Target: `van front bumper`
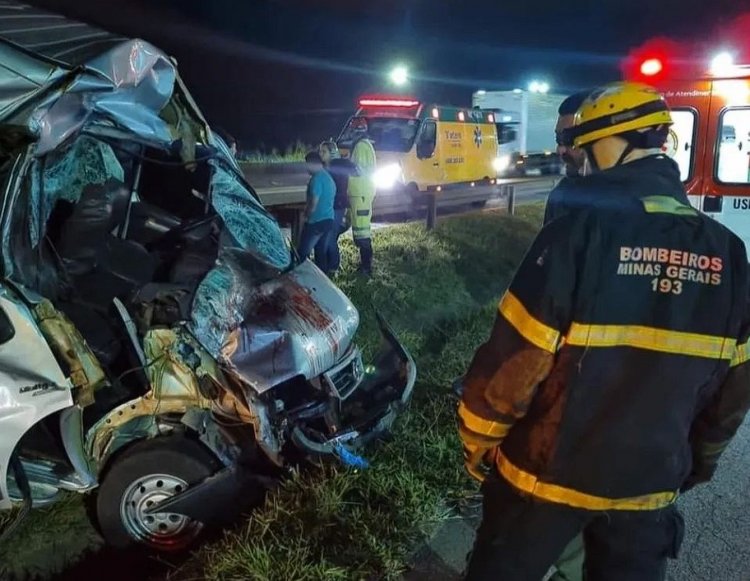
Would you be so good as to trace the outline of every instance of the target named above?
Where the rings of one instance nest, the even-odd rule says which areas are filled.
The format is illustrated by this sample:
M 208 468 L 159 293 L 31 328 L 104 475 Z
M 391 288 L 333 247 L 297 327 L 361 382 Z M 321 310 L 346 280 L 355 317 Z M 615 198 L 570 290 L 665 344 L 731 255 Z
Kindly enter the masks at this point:
M 297 448 L 314 457 L 337 456 L 343 459 L 348 454 L 355 453 L 371 442 L 388 434 L 395 420 L 408 404 L 411 399 L 416 378 L 416 365 L 405 347 L 399 342 L 390 326 L 381 316 L 377 315 L 382 337 L 381 347 L 371 364 L 365 367 L 362 378 L 355 387 L 328 400 L 325 405 L 319 406 L 311 413 L 295 420 L 291 433 L 291 439 Z M 356 355 L 350 364 L 348 360 L 344 366 L 358 366 Z M 324 423 L 329 428 L 325 433 L 318 427 Z

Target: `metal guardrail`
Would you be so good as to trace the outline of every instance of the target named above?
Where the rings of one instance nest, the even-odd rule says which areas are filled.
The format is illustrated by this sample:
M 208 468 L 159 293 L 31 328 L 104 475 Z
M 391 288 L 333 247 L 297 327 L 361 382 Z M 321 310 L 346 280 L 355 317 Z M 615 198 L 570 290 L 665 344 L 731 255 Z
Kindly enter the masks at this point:
M 421 215 L 425 217 L 428 230 L 434 228 L 437 223 L 438 210 L 450 207 L 464 211 L 475 210 L 491 200 L 504 200 L 509 214 L 514 214 L 518 196 L 537 195 L 550 192 L 559 179 L 556 175 L 537 178 L 524 178 L 502 179 L 498 184 L 452 189 L 429 193 L 416 203 L 412 197 L 401 192 L 379 193 L 374 200 L 374 219 L 396 214 Z M 262 202 L 280 221 L 290 225 L 295 240 L 302 226 L 302 211 L 304 207 L 308 175 L 300 172 L 301 164 L 242 164 L 247 181 L 254 187 Z

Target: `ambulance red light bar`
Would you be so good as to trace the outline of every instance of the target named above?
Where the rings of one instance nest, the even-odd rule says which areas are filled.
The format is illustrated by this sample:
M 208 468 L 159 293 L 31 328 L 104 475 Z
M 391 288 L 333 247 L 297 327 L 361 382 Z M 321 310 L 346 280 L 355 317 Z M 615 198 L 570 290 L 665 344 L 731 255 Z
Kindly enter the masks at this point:
M 660 58 L 650 58 L 643 61 L 640 66 L 640 70 L 641 74 L 648 77 L 652 77 L 657 75 L 663 71 L 663 64 Z
M 407 108 L 411 108 L 420 105 L 419 100 L 408 99 L 386 98 L 363 98 L 359 100 L 359 106 L 364 107 L 386 107 Z

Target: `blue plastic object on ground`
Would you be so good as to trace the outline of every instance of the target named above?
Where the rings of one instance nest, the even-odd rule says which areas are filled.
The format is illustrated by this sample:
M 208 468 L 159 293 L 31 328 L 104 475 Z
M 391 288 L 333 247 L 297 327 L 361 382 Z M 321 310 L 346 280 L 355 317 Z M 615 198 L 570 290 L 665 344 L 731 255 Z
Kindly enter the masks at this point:
M 350 467 L 364 469 L 369 468 L 369 462 L 364 458 L 347 449 L 343 444 L 337 443 L 335 446 L 336 453 L 344 464 Z

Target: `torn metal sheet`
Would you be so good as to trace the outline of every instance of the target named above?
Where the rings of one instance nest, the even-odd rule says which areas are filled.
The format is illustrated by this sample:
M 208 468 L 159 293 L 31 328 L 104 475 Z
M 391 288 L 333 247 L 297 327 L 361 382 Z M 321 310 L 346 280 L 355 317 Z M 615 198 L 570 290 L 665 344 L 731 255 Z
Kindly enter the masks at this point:
M 344 354 L 350 346 L 359 323 L 358 312 L 339 289 L 334 286 L 309 260 L 276 279 L 258 285 L 246 272 L 230 262 L 221 261 L 205 278 L 195 296 L 190 326 L 191 330 L 209 353 L 238 374 L 259 391 L 264 391 L 295 376 L 311 379 L 331 368 Z
M 160 113 L 172 96 L 176 75 L 175 67 L 164 53 L 143 40 L 128 40 L 88 63 L 85 68 L 55 101 L 37 109 L 30 120 L 29 127 L 38 137 L 36 155 L 40 156 L 56 148 L 85 125 L 94 121 L 107 119 L 126 131 L 140 136 L 148 142 L 166 144 L 171 143 L 174 137 L 168 124 L 160 117 Z

